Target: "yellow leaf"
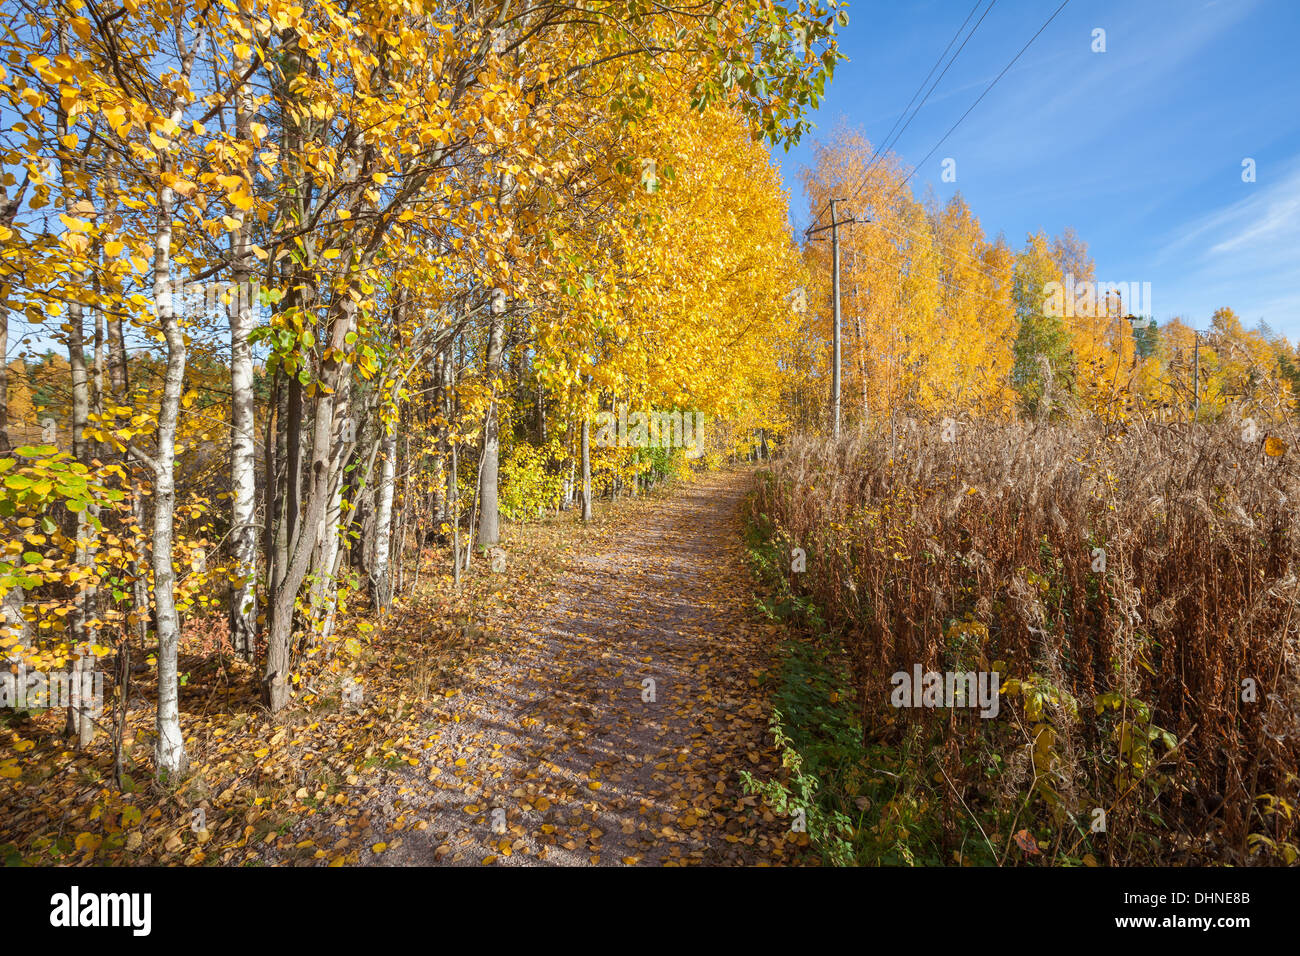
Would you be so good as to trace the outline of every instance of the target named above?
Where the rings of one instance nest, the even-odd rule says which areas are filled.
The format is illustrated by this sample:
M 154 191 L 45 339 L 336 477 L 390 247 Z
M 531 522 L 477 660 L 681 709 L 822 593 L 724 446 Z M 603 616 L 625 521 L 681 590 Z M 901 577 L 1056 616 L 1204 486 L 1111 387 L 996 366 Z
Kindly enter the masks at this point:
M 90 230 L 90 224 L 82 220 L 74 218 L 60 212 L 59 218 L 66 228 L 75 233 L 84 233 Z

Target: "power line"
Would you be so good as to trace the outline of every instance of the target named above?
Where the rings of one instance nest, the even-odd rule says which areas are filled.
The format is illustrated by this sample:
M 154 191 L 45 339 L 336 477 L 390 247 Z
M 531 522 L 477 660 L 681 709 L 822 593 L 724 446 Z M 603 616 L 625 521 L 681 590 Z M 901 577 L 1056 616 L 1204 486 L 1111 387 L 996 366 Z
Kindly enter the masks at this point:
M 947 44 L 911 97 L 899 116 L 869 158 L 857 189 L 850 194 L 849 201 L 855 198 L 863 187 L 878 157 L 882 157 L 889 148 L 890 139 L 917 97 L 934 72 L 943 61 L 953 44 L 963 31 L 983 0 L 976 0 L 967 16 Z M 932 86 L 905 125 L 898 133 L 899 138 L 915 116 L 924 105 L 935 88 Z M 823 204 L 810 225 L 809 229 L 816 225 L 827 204 Z M 945 74 L 962 50 L 960 47 L 944 70 Z M 973 29 L 962 45 L 963 48 L 975 31 Z M 943 76 L 942 72 L 935 82 L 935 87 Z M 992 0 L 989 6 L 989 10 L 996 1 Z M 984 17 L 989 12 L 987 8 Z M 978 29 L 979 23 L 974 28 Z
M 805 232 L 805 238 L 809 235 L 811 231 L 818 223 L 822 214 L 828 206 L 830 201 L 828 199 L 814 216 L 811 221 Z
M 935 90 L 943 77 L 960 55 L 965 46 L 973 36 L 995 4 L 997 0 L 990 0 L 989 5 L 964 40 L 961 45 L 926 93 L 920 102 L 912 112 L 903 126 L 890 142 L 888 135 L 886 140 L 876 152 L 864 172 L 863 179 L 858 188 L 850 197 L 851 201 L 859 193 L 866 183 L 866 179 L 873 167 L 875 156 L 883 157 L 897 142 L 918 114 Z M 979 4 L 983 0 L 976 0 L 976 3 L 962 25 L 954 36 L 953 41 L 949 41 L 949 48 L 956 38 L 961 32 Z M 923 88 L 925 83 L 930 78 L 927 74 L 926 80 L 923 80 L 921 85 Z M 903 113 L 907 112 L 906 106 Z M 932 66 L 931 72 L 932 74 L 934 69 Z M 915 99 L 915 93 L 912 98 Z M 909 108 L 911 104 L 909 101 Z M 891 135 L 893 131 L 891 128 Z
M 901 189 L 905 187 L 915 173 L 951 135 L 965 119 L 1000 80 L 1021 57 L 1038 37 L 1059 14 L 1069 2 L 1069 0 L 1063 0 L 1063 1 L 1001 71 L 988 85 L 981 93 L 971 105 L 917 165 L 912 170 L 898 186 L 887 197 L 886 202 L 894 197 Z M 989 6 L 985 9 L 984 13 L 958 49 L 956 53 L 927 93 L 926 96 L 913 112 L 911 117 L 914 117 L 929 96 L 947 71 L 971 37 L 978 28 L 991 9 L 996 0 L 991 0 Z M 882 148 L 877 150 L 869 160 L 867 169 L 860 184 L 850 198 L 855 198 L 861 190 L 866 185 L 866 176 L 869 172 L 877 154 L 883 154 L 884 149 L 882 145 Z M 933 281 L 935 281 L 949 288 L 967 295 L 973 295 L 991 301 L 997 301 L 983 295 L 966 290 L 962 290 L 955 286 L 953 286 L 936 277 Z M 979 272 L 982 276 L 992 282 L 999 282 L 1001 281 L 978 267 L 975 271 Z M 943 250 L 935 249 L 937 253 L 954 265 L 957 265 L 956 261 L 950 258 Z M 907 238 L 896 232 L 883 223 L 878 223 L 886 230 L 901 238 Z M 896 265 L 879 259 L 868 254 L 862 253 L 869 258 L 887 265 Z M 967 258 L 971 263 L 977 263 L 974 258 L 963 252 L 954 249 L 953 252 L 959 252 Z M 1014 280 L 1014 270 L 1003 273 L 1004 277 Z M 958 36 L 974 11 L 974 7 L 958 31 Z M 908 123 L 904 125 L 903 130 L 898 131 L 900 136 L 910 122 L 910 117 Z M 924 234 L 917 230 L 913 230 L 915 235 L 919 236 Z M 923 79 L 921 86 L 924 86 L 925 82 Z M 940 62 L 944 56 L 941 54 Z M 911 229 L 911 227 L 905 226 L 905 228 Z M 975 6 L 978 7 L 978 0 Z M 948 47 L 951 47 L 951 40 Z M 931 74 L 934 68 L 932 66 Z M 915 99 L 915 93 L 912 98 Z M 904 112 L 908 109 L 905 107 Z
M 990 83 L 971 105 L 935 145 L 912 170 L 895 191 L 906 185 L 915 173 L 946 140 L 1027 50 L 1037 38 L 1066 6 L 1070 0 L 1064 0 L 1004 68 Z

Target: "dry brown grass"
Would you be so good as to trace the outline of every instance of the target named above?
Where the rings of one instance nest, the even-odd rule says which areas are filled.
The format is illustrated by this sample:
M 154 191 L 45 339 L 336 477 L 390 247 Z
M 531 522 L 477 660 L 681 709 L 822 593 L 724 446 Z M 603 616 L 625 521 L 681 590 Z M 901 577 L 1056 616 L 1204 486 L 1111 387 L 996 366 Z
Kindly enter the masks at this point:
M 807 550 L 808 573 L 792 576 L 793 587 L 816 602 L 847 648 L 867 742 L 922 738 L 947 781 L 937 784 L 947 817 L 978 817 L 999 857 L 1021 858 L 1011 835 L 1028 827 L 1048 861 L 1092 858 L 1114 863 L 1191 861 L 1290 862 L 1295 860 L 1300 688 L 1300 564 L 1300 471 L 1294 434 L 1283 435 L 1289 450 L 1244 439 L 1241 423 L 1130 426 L 1118 432 L 1100 425 L 965 424 L 946 442 L 939 423 L 906 422 L 838 443 L 799 438 L 788 445 L 754 504 L 789 543 Z M 989 721 L 955 710 L 896 710 L 889 705 L 890 675 L 919 663 L 927 670 L 997 669 L 1004 689 L 1000 717 Z M 1088 825 L 1097 806 L 1107 811 L 1106 833 L 1091 833 Z M 1242 698 L 1246 679 L 1258 689 L 1253 702 Z M 1098 547 L 1105 550 L 1105 572 L 1094 571 Z

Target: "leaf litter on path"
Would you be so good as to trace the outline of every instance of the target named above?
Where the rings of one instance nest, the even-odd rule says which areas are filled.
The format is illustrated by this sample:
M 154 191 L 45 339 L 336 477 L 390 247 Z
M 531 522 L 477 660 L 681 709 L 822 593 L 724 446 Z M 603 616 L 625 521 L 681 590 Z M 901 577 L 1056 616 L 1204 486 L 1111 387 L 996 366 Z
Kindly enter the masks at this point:
M 770 662 L 771 638 L 747 607 L 752 588 L 743 560 L 738 523 L 745 471 L 702 478 L 667 496 L 646 501 L 590 555 L 575 557 L 542 604 L 523 611 L 496 613 L 488 624 L 502 639 L 466 670 L 461 693 L 448 700 L 418 767 L 407 767 L 383 798 L 387 818 L 420 821 L 400 843 L 366 862 L 389 864 L 520 865 L 747 864 L 797 862 L 802 843 L 754 797 L 740 792 L 738 771 L 773 774 L 780 763 L 766 733 L 769 708 L 760 679 Z

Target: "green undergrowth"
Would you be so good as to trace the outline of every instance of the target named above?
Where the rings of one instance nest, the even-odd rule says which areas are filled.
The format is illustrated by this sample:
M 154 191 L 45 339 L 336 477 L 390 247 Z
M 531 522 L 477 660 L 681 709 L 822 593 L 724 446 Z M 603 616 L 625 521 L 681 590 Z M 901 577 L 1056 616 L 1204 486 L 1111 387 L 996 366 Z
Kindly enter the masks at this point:
M 782 756 L 783 772 L 766 780 L 744 771 L 741 780 L 747 793 L 761 795 L 773 812 L 790 818 L 792 829 L 806 829 L 809 850 L 824 865 L 937 865 L 958 862 L 944 857 L 931 787 L 925 784 L 928 743 L 913 733 L 897 744 L 871 742 L 864 730 L 850 680 L 845 652 L 838 637 L 826 624 L 817 605 L 793 586 L 789 548 L 766 515 L 757 515 L 746 527 L 746 551 L 757 585 L 756 610 L 768 620 L 787 625 L 771 680 L 775 681 L 770 731 Z M 960 861 L 969 864 L 992 862 L 992 852 L 971 842 Z

